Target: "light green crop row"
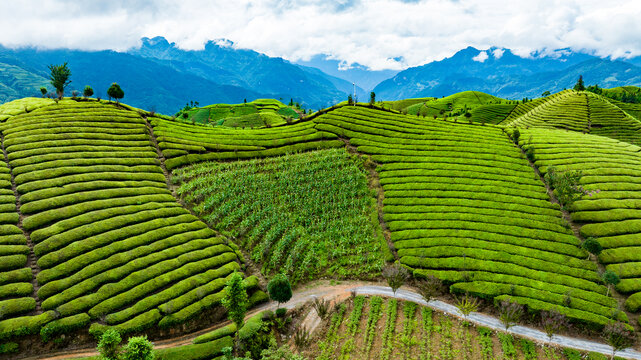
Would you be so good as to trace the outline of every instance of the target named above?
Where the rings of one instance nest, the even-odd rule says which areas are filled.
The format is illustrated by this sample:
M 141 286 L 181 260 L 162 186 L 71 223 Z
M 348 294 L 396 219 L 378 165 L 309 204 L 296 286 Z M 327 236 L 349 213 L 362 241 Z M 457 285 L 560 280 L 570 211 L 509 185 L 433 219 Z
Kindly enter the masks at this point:
M 34 163 L 21 166 L 14 166 L 13 172 L 15 177 L 22 174 L 54 168 L 72 166 L 86 166 L 88 167 L 98 165 L 123 165 L 127 166 L 138 165 L 159 165 L 159 163 L 155 156 L 153 158 L 148 156 L 144 157 L 113 157 L 118 154 L 111 154 L 111 157 L 99 158 L 83 158 L 80 156 L 73 158 Z
M 56 178 L 71 175 L 82 174 L 89 175 L 89 178 L 100 179 L 100 175 L 94 175 L 95 173 L 108 172 L 156 173 L 162 174 L 162 171 L 160 167 L 155 165 L 138 165 L 134 166 L 112 165 L 98 165 L 88 168 L 72 166 L 45 170 L 36 171 L 29 173 L 19 175 L 14 178 L 17 185 L 22 185 L 31 182 Z
M 401 258 L 401 262 L 413 268 L 442 269 L 455 269 L 460 271 L 460 269 L 467 269 L 472 273 L 470 278 L 474 279 L 473 272 L 478 271 L 493 272 L 499 274 L 513 275 L 532 279 L 550 283 L 563 285 L 594 292 L 602 293 L 606 293 L 606 288 L 592 281 L 561 274 L 539 270 L 534 270 L 520 265 L 487 260 L 481 260 L 470 258 L 458 257 L 442 258 L 422 258 L 410 256 Z
M 38 333 L 43 325 L 55 319 L 57 315 L 52 311 L 48 311 L 39 315 L 18 317 L 0 321 L 0 341 L 14 337 L 34 334 Z
M 15 317 L 15 315 L 22 314 L 35 310 L 36 306 L 36 302 L 34 298 L 30 297 L 21 297 L 13 299 L 5 300 L 0 300 L 0 308 L 2 311 L 3 318 Z
M 165 164 L 169 170 L 185 165 L 198 162 L 212 160 L 236 159 L 253 158 L 275 156 L 302 151 L 316 150 L 341 147 L 345 145 L 342 141 L 336 140 L 329 141 L 311 142 L 300 143 L 261 151 L 254 151 L 242 152 L 244 151 L 225 153 L 209 153 L 200 155 L 194 154 L 183 156 L 176 158 L 168 159 Z
M 188 214 L 188 211 L 180 207 L 169 207 L 146 211 L 128 215 L 117 216 L 107 221 L 96 224 L 89 224 L 80 226 L 59 234 L 51 236 L 42 242 L 35 245 L 34 252 L 41 258 L 37 261 L 41 268 L 49 268 L 61 262 L 86 252 L 100 246 L 103 246 L 117 239 L 125 237 L 129 235 L 126 231 L 128 231 L 127 226 L 139 224 L 154 219 Z M 55 251 L 63 248 L 65 251 Z
M 161 226 L 156 229 L 112 243 L 108 248 L 99 248 L 83 255 L 79 258 L 74 258 L 51 269 L 44 270 L 38 274 L 38 281 L 45 284 L 38 290 L 38 296 L 45 300 L 42 307 L 53 308 L 72 299 L 87 293 L 105 282 L 123 278 L 130 273 L 148 267 L 161 261 L 167 260 L 188 252 L 216 244 L 222 240 L 207 239 L 212 232 L 200 222 L 193 222 L 166 226 Z M 60 279 L 48 282 L 40 279 L 50 280 L 56 278 Z
M 412 229 L 429 228 L 429 223 L 436 221 L 463 221 L 480 223 L 485 224 L 493 224 L 509 226 L 514 226 L 534 230 L 542 230 L 568 234 L 570 233 L 569 229 L 561 225 L 559 221 L 552 222 L 537 220 L 525 217 L 510 217 L 503 214 L 495 215 L 485 214 L 481 212 L 473 213 L 454 211 L 451 212 L 423 213 L 385 214 L 384 219 L 392 230 L 405 230 Z M 501 233 L 507 233 L 504 231 L 495 231 Z M 528 236 L 535 239 L 539 237 L 532 236 Z M 541 236 L 544 240 L 547 237 Z
M 58 196 L 83 192 L 93 190 L 119 188 L 155 187 L 157 188 L 166 189 L 166 183 L 164 182 L 143 180 L 137 181 L 117 181 L 97 180 L 95 181 L 85 182 L 69 184 L 65 186 L 38 190 L 22 195 L 20 199 L 22 204 L 25 204 L 34 201 L 57 197 Z
M 27 255 L 8 255 L 1 257 L 0 266 L 0 271 L 6 271 L 18 269 L 26 266 L 27 260 Z
M 225 245 L 215 245 L 211 247 L 200 251 L 196 251 L 182 256 L 200 259 L 186 264 L 178 268 L 157 274 L 153 278 L 142 283 L 134 283 L 136 286 L 123 292 L 115 292 L 111 289 L 103 294 L 99 291 L 97 297 L 100 301 L 90 309 L 88 313 L 93 318 L 97 318 L 111 313 L 120 308 L 137 300 L 147 296 L 169 284 L 186 278 L 193 274 L 206 271 L 208 269 L 221 266 L 237 259 L 235 253 L 231 252 L 229 247 Z M 122 288 L 125 283 L 127 289 L 131 284 L 128 280 L 133 274 L 126 278 L 113 288 Z M 151 269 L 146 269 L 146 273 L 152 273 Z M 145 274 L 146 278 L 150 274 Z M 104 296 L 108 294 L 108 298 Z
M 0 285 L 0 300 L 8 297 L 23 296 L 28 296 L 32 294 L 33 290 L 33 285 L 28 282 L 16 282 L 12 283 L 9 283 L 5 285 Z M 28 279 L 21 279 L 24 281 L 30 281 L 31 277 Z M 3 275 L 7 273 L 0 273 L 0 276 L 5 276 Z
M 195 288 L 215 281 L 217 287 L 222 288 L 227 280 L 224 278 L 238 268 L 238 264 L 234 262 L 231 263 L 236 265 L 227 266 L 229 263 L 217 268 L 213 268 L 198 274 L 186 278 L 159 292 L 144 298 L 139 301 L 132 306 L 105 316 L 105 320 L 107 324 L 117 324 L 125 321 L 138 314 L 176 298 L 178 295 L 183 294 Z M 171 307 L 165 307 L 166 310 L 171 310 Z
M 528 238 L 555 241 L 574 244 L 578 241 L 571 233 L 563 233 L 545 230 L 524 228 L 520 226 L 496 224 L 497 223 L 487 223 L 464 220 L 435 220 L 431 221 L 397 221 L 389 224 L 390 230 L 397 235 L 394 239 L 397 240 L 422 237 L 422 231 L 433 229 L 447 229 L 470 230 L 475 230 L 511 236 L 518 236 Z
M 519 241 L 513 243 L 508 240 L 505 242 L 491 242 L 464 237 L 456 238 L 444 237 L 442 238 L 434 238 L 398 241 L 394 245 L 398 250 L 399 256 L 411 255 L 418 256 L 422 253 L 429 253 L 433 247 L 452 246 L 467 248 L 491 250 L 524 256 L 559 264 L 570 267 L 589 270 L 595 272 L 597 268 L 595 264 L 584 259 L 565 255 L 556 248 L 572 247 L 570 254 L 576 254 L 576 248 L 570 245 L 531 239 L 515 238 Z
M 599 282 L 600 278 L 594 269 L 578 268 L 551 262 L 523 255 L 479 248 L 467 248 L 453 244 L 449 246 L 437 246 L 426 248 L 404 249 L 399 250 L 399 257 L 418 258 L 425 259 L 429 263 L 432 259 L 441 258 L 455 258 L 460 256 L 480 261 L 489 261 L 506 264 L 511 264 L 534 270 L 540 270 L 545 272 L 562 274 L 576 278 L 584 279 Z
M 50 237 L 83 225 L 105 221 L 119 215 L 131 214 L 142 211 L 179 206 L 170 195 L 159 194 L 161 195 L 148 195 L 136 196 L 129 198 L 119 198 L 108 200 L 98 200 L 92 203 L 84 203 L 77 205 L 72 205 L 64 208 L 52 210 L 34 215 L 28 219 L 34 219 L 28 222 L 28 225 L 22 225 L 29 230 L 56 222 L 54 224 L 32 232 L 31 238 L 35 243 L 39 243 Z M 100 205 L 110 207 L 103 209 L 98 209 Z
M 83 173 L 72 175 L 63 176 L 31 182 L 17 186 L 18 192 L 23 195 L 32 192 L 45 189 L 56 188 L 61 188 L 71 184 L 92 182 L 97 181 L 148 181 L 165 183 L 166 179 L 162 173 L 154 171 L 153 173 L 143 172 L 130 172 L 126 169 L 123 171 L 88 173 Z
M 546 303 L 574 309 L 602 316 L 609 316 L 615 308 L 605 306 L 577 298 L 570 297 L 570 305 L 566 305 L 566 296 L 561 294 L 557 294 L 547 291 L 534 289 L 526 286 L 502 284 L 482 281 L 475 281 L 466 283 L 458 283 L 451 286 L 452 292 L 463 293 L 469 293 L 473 295 L 489 299 L 502 295 L 510 295 L 518 297 L 537 300 Z M 625 322 L 628 321 L 627 315 L 621 311 L 619 319 Z
M 95 153 L 99 154 L 112 153 L 142 153 L 153 152 L 154 150 L 151 143 L 141 147 L 129 146 L 123 146 L 116 143 L 110 145 L 92 146 L 93 145 L 62 146 L 51 148 L 38 148 L 22 151 L 14 151 L 8 154 L 8 159 L 12 165 L 15 160 L 20 164 L 31 161 L 30 158 L 35 157 L 41 157 L 44 159 L 49 159 L 57 154 L 70 154 L 67 156 L 77 156 L 73 153 L 84 153 L 88 154 Z

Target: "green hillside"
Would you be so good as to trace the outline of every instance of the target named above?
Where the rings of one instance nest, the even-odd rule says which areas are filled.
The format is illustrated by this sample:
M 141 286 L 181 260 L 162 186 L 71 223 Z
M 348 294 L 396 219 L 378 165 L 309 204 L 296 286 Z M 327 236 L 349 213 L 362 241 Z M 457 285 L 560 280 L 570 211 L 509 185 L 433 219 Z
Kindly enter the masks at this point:
M 230 121 L 267 112 L 274 114 L 289 108 L 273 100 L 260 100 L 244 105 L 214 105 L 193 110 L 191 116 L 204 121 L 183 121 L 112 103 L 78 99 L 23 99 L 0 106 L 0 138 L 5 160 L 0 169 L 0 344 L 18 344 L 19 350 L 30 354 L 48 346 L 39 341 L 53 340 L 63 348 L 74 338 L 87 345 L 92 337 L 113 326 L 125 336 L 146 333 L 153 339 L 175 337 L 220 322 L 225 316 L 220 304 L 226 279 L 235 271 L 244 271 L 252 304 L 266 299 L 264 282 L 283 271 L 297 287 L 318 279 L 363 279 L 381 281 L 381 268 L 396 261 L 408 268 L 416 284 L 435 276 L 446 285 L 447 293 L 472 295 L 485 300 L 488 306 L 507 298 L 525 305 L 534 319 L 543 310 L 556 309 L 593 336 L 614 319 L 634 324 L 641 308 L 639 273 L 638 175 L 639 121 L 613 101 L 593 93 L 569 91 L 517 104 L 472 91 L 410 105 L 418 111 L 412 116 L 374 106 L 335 106 L 296 121 L 232 126 Z M 537 171 L 545 174 L 551 165 L 560 171 L 583 170 L 582 186 L 600 192 L 561 209 Z M 591 260 L 581 244 L 588 237 L 597 237 L 606 250 Z M 600 273 L 604 266 L 622 277 L 613 294 L 603 283 Z M 403 315 L 403 323 L 419 326 L 416 310 Z M 521 134 L 517 145 L 509 136 L 517 127 Z M 329 357 L 337 348 L 314 349 Z M 421 117 L 421 107 L 440 115 Z M 211 127 L 212 116 L 223 122 Z M 460 121 L 469 110 L 471 121 Z M 623 303 L 627 312 L 616 311 Z
M 481 92 L 473 91 L 467 91 L 440 98 L 426 98 L 425 101 L 413 103 L 403 109 L 407 114 L 414 115 L 418 114 L 422 116 L 433 117 L 435 116 L 440 117 L 449 116 L 449 117 L 462 115 L 466 112 L 480 106 L 491 104 L 509 103 L 508 101 Z
M 182 111 L 177 114 L 179 118 L 189 123 L 200 124 L 209 124 L 215 126 L 220 126 L 234 128 L 254 128 L 267 127 L 281 125 L 294 121 L 300 118 L 299 113 L 293 108 L 273 99 L 258 99 L 251 102 L 240 104 L 215 104 L 202 107 L 197 107 Z M 186 118 L 182 115 L 187 114 Z

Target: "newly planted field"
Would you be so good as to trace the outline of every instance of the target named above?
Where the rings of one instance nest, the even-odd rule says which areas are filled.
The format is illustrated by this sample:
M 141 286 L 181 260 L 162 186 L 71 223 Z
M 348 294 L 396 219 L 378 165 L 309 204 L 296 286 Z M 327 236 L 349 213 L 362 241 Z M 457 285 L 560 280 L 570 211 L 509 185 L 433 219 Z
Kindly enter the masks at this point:
M 527 339 L 516 338 L 511 335 L 480 327 L 473 326 L 414 303 L 378 297 L 367 297 L 357 296 L 352 300 L 339 305 L 337 309 L 327 320 L 317 342 L 302 354 L 319 360 L 342 359 L 410 359 L 477 360 L 505 359 L 544 360 L 579 359 L 606 360 L 605 356 L 596 353 L 582 354 L 574 350 L 564 350 L 538 345 Z
M 401 262 L 413 269 L 414 275 L 420 277 L 434 275 L 450 284 L 452 291 L 472 293 L 482 297 L 500 299 L 509 296 L 535 310 L 557 308 L 574 320 L 600 327 L 608 322 L 616 301 L 606 296 L 607 290 L 601 283 L 594 263 L 585 260 L 586 254 L 564 220 L 557 204 L 551 203 L 543 184 L 530 167 L 522 154 L 497 127 L 461 124 L 436 120 L 427 122 L 415 118 L 355 107 L 345 107 L 317 118 L 317 129 L 349 138 L 351 144 L 380 164 L 378 169 L 385 196 L 383 213 Z
M 235 252 L 203 223 L 179 205 L 169 191 L 144 119 L 137 113 L 98 103 L 69 101 L 62 104 L 46 106 L 30 112 L 10 117 L 2 126 L 3 144 L 11 170 L 3 166 L 4 209 L 8 212 L 0 216 L 7 225 L 2 247 L 11 261 L 3 262 L 7 268 L 6 284 L 20 290 L 17 294 L 29 296 L 31 269 L 24 269 L 27 250 L 22 233 L 15 225 L 19 219 L 9 181 L 12 173 L 21 204 L 20 211 L 25 217 L 21 225 L 30 236 L 37 262 L 37 296 L 43 312 L 30 318 L 14 318 L 20 314 L 34 309 L 34 298 L 20 311 L 12 310 L 8 320 L 0 320 L 0 340 L 25 334 L 24 326 L 36 333 L 43 326 L 43 339 L 50 339 L 63 333 L 90 326 L 97 334 L 111 325 L 125 334 L 139 332 L 157 326 L 164 328 L 186 322 L 207 309 L 218 305 L 226 278 L 240 266 Z M 250 279 L 248 285 L 256 286 L 256 279 Z
M 151 122 L 160 147 L 167 159 L 166 164 L 169 170 L 193 163 L 211 160 L 231 160 L 259 158 L 282 155 L 292 152 L 341 147 L 345 145 L 342 141 L 336 140 L 337 136 L 334 134 L 316 130 L 313 122 L 308 122 L 279 127 L 251 130 L 238 130 L 206 127 L 183 124 L 157 118 L 153 118 Z
M 205 221 L 237 238 L 239 243 L 250 255 L 253 261 L 262 264 L 263 273 L 286 272 L 294 282 L 312 279 L 320 276 L 369 278 L 379 276 L 383 260 L 382 252 L 387 246 L 380 232 L 373 196 L 368 187 L 367 177 L 344 149 L 332 149 L 256 160 L 222 163 L 204 163 L 177 170 L 174 175 L 183 182 L 178 191 Z
M 608 269 L 615 271 L 622 279 L 616 290 L 626 294 L 633 294 L 626 300 L 626 307 L 633 312 L 641 309 L 641 237 L 641 186 L 639 182 L 641 158 L 639 154 L 639 147 L 604 137 L 556 130 L 532 129 L 523 132 L 520 142 L 525 149 L 533 149 L 535 156 L 535 163 L 544 174 L 553 165 L 558 171 L 581 170 L 583 175 L 581 182 L 587 191 L 600 191 L 590 196 L 584 196 L 569 207 L 574 221 L 582 225 L 581 234 L 585 237 L 593 237 L 598 239 L 605 249 L 599 256 L 600 261 L 607 265 Z

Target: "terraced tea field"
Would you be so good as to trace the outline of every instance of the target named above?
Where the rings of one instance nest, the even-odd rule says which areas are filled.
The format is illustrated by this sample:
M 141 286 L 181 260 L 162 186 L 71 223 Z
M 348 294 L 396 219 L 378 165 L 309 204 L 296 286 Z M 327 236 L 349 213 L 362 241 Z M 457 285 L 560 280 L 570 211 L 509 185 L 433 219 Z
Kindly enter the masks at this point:
M 621 105 L 592 93 L 569 91 L 515 105 L 481 93 L 467 92 L 434 101 L 436 111 L 470 110 L 472 122 L 412 115 L 366 106 L 335 106 L 299 121 L 252 128 L 195 125 L 124 106 L 95 101 L 27 99 L 0 106 L 0 130 L 5 162 L 0 162 L 0 345 L 17 344 L 20 351 L 28 351 L 29 340 L 43 346 L 68 346 L 71 337 L 85 343 L 111 326 L 125 335 L 146 333 L 157 340 L 218 322 L 225 314 L 219 306 L 226 280 L 235 271 L 245 271 L 252 304 L 267 299 L 259 284 L 283 271 L 296 286 L 318 279 L 379 279 L 384 265 L 398 259 L 418 281 L 434 275 L 445 283 L 450 292 L 481 297 L 491 303 L 509 298 L 526 306 L 531 314 L 555 308 L 580 328 L 598 332 L 614 318 L 632 324 L 641 309 L 639 224 L 637 171 L 641 123 Z M 461 325 L 443 316 L 434 316 L 412 304 L 357 296 L 355 303 L 339 309 L 314 353 L 321 358 L 417 358 L 428 353 L 441 358 L 531 358 L 528 344 Z M 560 171 L 582 169 L 585 189 L 601 191 L 570 206 L 570 225 L 534 167 L 544 174 L 551 165 Z M 585 237 L 597 237 L 605 248 L 596 263 L 581 246 Z M 613 296 L 600 277 L 601 264 L 622 276 Z M 266 101 L 250 104 L 260 111 L 280 111 L 283 107 Z M 507 136 L 516 126 L 521 130 L 518 146 Z M 193 115 L 210 119 L 214 106 Z M 562 356 L 535 349 L 539 358 Z M 621 299 L 629 313 L 617 311 Z M 410 108 L 425 106 L 412 98 Z
M 355 107 L 345 107 L 317 118 L 319 130 L 336 133 L 348 137 L 361 153 L 372 154 L 372 159 L 380 164 L 378 169 L 385 195 L 383 211 L 385 220 L 391 231 L 391 237 L 401 262 L 413 269 L 414 275 L 420 277 L 434 275 L 450 284 L 452 291 L 472 293 L 481 297 L 502 299 L 508 296 L 536 310 L 557 307 L 571 318 L 597 326 L 605 325 L 617 301 L 606 295 L 607 289 L 601 284 L 596 265 L 586 260 L 586 253 L 563 219 L 557 204 L 551 203 L 543 184 L 535 174 L 522 154 L 498 128 L 478 125 L 473 126 L 435 120 L 430 122 Z M 568 292 L 573 295 L 569 307 L 564 300 Z
M 569 207 L 574 221 L 582 225 L 581 234 L 585 237 L 593 237 L 598 239 L 605 249 L 599 256 L 600 261 L 609 269 L 615 271 L 622 279 L 616 290 L 631 295 L 626 302 L 626 308 L 636 312 L 641 308 L 641 295 L 639 265 L 639 251 L 641 231 L 639 212 L 639 201 L 640 191 L 638 183 L 639 169 L 639 147 L 607 138 L 556 130 L 531 129 L 523 133 L 524 138 L 521 142 L 524 148 L 534 150 L 536 164 L 544 174 L 551 165 L 560 171 L 571 170 L 581 170 L 583 174 L 582 183 L 586 190 L 600 190 L 592 196 L 585 196 Z
M 0 339 L 39 332 L 41 327 L 49 339 L 91 325 L 91 333 L 99 333 L 108 327 L 115 327 L 124 334 L 139 332 L 154 327 L 166 328 L 183 323 L 217 305 L 227 276 L 240 268 L 236 253 L 203 223 L 178 204 L 168 189 L 156 151 L 150 140 L 146 123 L 138 113 L 96 103 L 68 103 L 52 105 L 8 118 L 2 125 L 2 142 L 7 162 L 3 167 L 3 210 L 9 213 L 3 217 L 2 287 L 10 311 L 3 310 L 4 320 L 0 320 Z M 19 228 L 12 182 L 17 192 L 20 213 L 24 216 Z M 36 296 L 32 296 L 32 273 L 37 276 Z M 37 261 L 31 269 L 25 268 L 28 256 Z M 33 245 L 34 258 L 25 245 L 28 240 Z M 247 280 L 256 287 L 256 278 Z

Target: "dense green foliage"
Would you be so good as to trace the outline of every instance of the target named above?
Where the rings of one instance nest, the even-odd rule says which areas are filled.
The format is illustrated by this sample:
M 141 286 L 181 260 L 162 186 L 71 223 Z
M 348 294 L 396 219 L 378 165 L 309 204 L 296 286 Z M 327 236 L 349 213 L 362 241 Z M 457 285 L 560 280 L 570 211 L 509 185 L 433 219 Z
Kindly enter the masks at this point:
M 516 295 L 534 310 L 545 310 L 552 305 L 560 307 L 560 311 L 575 321 L 593 323 L 598 327 L 606 324 L 616 302 L 610 298 L 597 273 L 595 264 L 585 260 L 587 254 L 562 218 L 558 205 L 550 203 L 545 186 L 534 174 L 526 159 L 501 130 L 495 127 L 419 119 L 359 108 L 344 107 L 317 118 L 317 129 L 350 137 L 350 143 L 382 165 L 377 168 L 385 194 L 383 212 L 401 263 L 412 268 L 415 276 L 422 277 L 434 275 L 451 285 L 451 291 L 491 298 L 507 295 Z M 563 302 L 568 291 L 575 300 L 569 306 Z
M 280 304 L 288 301 L 292 296 L 292 291 L 290 282 L 285 274 L 278 274 L 269 281 L 267 288 L 269 295 L 272 300 L 276 301 Z
M 243 283 L 242 275 L 236 272 L 234 272 L 229 278 L 224 289 L 224 295 L 221 302 L 227 311 L 228 317 L 230 320 L 234 322 L 237 328 L 241 328 L 244 323 L 244 318 L 249 304 L 247 292 Z
M 195 211 L 213 226 L 236 237 L 255 261 L 260 263 L 265 274 L 281 271 L 288 275 L 293 283 L 326 274 L 343 278 L 356 277 L 366 278 L 378 275 L 382 264 L 382 247 L 386 245 L 382 239 L 376 237 L 376 224 L 372 222 L 373 200 L 364 172 L 346 152 L 342 149 L 319 151 L 251 161 L 220 163 L 205 163 L 175 171 L 177 178 L 184 181 L 178 191 L 190 203 L 196 204 Z

